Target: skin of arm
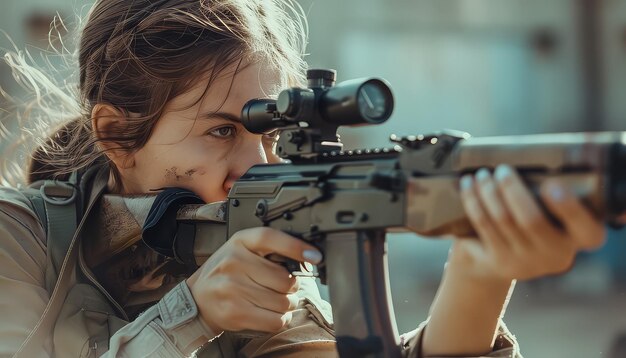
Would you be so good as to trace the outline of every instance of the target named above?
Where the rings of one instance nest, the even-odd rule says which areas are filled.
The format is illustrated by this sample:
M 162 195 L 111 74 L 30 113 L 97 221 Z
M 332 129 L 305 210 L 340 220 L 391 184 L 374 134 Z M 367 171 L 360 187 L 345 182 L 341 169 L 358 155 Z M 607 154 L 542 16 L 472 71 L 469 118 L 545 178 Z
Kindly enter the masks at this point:
M 455 262 L 451 262 L 446 265 L 443 279 L 431 308 L 429 321 L 424 333 L 423 352 L 424 356 L 439 355 L 443 354 L 452 355 L 480 356 L 491 352 L 498 327 L 498 321 L 504 313 L 506 306 L 515 284 L 508 280 L 473 277 L 465 273 L 461 264 Z
M 541 199 L 554 217 L 560 221 L 560 227 L 552 223 L 546 216 L 514 170 L 507 166 L 499 166 L 493 176 L 486 170 L 480 170 L 475 177 L 467 176 L 461 179 L 461 196 L 466 212 L 476 231 L 478 238 L 457 239 L 453 244 L 440 288 L 431 307 L 429 322 L 424 333 L 422 352 L 424 356 L 447 355 L 481 356 L 492 351 L 500 319 L 511 295 L 515 280 L 526 280 L 564 272 L 571 267 L 577 252 L 597 248 L 603 244 L 605 236 L 604 226 L 571 194 L 559 182 L 547 181 L 541 188 Z

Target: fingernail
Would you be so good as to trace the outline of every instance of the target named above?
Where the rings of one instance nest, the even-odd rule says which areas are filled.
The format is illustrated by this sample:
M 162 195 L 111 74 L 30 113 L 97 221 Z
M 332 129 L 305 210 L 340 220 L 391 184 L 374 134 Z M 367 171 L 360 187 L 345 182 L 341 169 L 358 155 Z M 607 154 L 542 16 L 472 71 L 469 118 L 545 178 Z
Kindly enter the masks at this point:
M 511 166 L 507 165 L 499 165 L 496 169 L 494 175 L 495 179 L 500 182 L 502 182 L 506 180 L 511 177 L 512 177 L 513 173 L 513 170 Z
M 476 180 L 480 182 L 485 181 L 490 177 L 490 173 L 488 169 L 484 168 L 483 168 L 479 170 L 478 171 L 476 174 Z
M 321 253 L 319 251 L 315 250 L 304 250 L 303 252 L 303 256 L 306 261 L 311 263 L 313 264 L 317 264 L 321 262 L 323 257 Z
M 470 175 L 466 175 L 462 177 L 460 181 L 460 187 L 462 191 L 470 190 L 472 186 L 472 182 L 473 182 L 472 178 Z
M 562 201 L 565 197 L 565 192 L 564 190 L 561 186 L 554 184 L 549 187 L 549 194 L 553 201 L 559 202 Z

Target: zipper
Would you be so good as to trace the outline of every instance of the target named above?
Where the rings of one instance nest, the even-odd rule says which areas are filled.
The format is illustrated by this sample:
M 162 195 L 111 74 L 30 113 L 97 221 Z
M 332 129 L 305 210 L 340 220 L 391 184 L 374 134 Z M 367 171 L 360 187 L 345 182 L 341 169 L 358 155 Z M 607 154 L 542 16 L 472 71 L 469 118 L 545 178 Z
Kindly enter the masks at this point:
M 79 262 L 79 266 L 83 274 L 87 277 L 91 284 L 97 287 L 102 294 L 104 294 L 111 304 L 113 304 L 118 311 L 123 317 L 126 321 L 130 321 L 129 320 L 128 316 L 124 310 L 121 306 L 96 279 L 89 268 L 87 267 L 86 263 L 82 254 L 82 239 L 79 245 L 79 251 L 78 256 Z
M 128 316 L 121 306 L 102 286 L 95 278 L 91 271 L 87 266 L 84 260 L 82 248 L 83 248 L 82 241 L 82 237 L 79 237 L 78 248 L 78 264 L 81 271 L 96 288 L 110 301 L 126 321 L 129 321 Z M 98 192 L 95 198 L 88 203 L 88 207 L 79 224 L 76 233 L 77 235 L 81 235 L 83 230 L 83 226 L 87 218 L 91 213 L 96 202 L 100 199 L 103 194 L 106 184 L 99 188 L 97 188 Z M 94 179 L 94 184 L 99 178 L 100 173 L 99 172 Z M 92 190 L 96 189 L 94 186 Z

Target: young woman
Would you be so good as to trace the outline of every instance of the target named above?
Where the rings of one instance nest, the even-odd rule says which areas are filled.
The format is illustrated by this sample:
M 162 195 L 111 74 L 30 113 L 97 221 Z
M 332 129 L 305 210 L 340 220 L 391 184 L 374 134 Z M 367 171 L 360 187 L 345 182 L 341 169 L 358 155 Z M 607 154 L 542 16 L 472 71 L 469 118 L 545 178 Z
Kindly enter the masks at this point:
M 77 254 L 68 260 L 75 273 L 55 323 L 39 344 L 38 356 L 126 356 L 130 357 L 235 356 L 326 357 L 336 356 L 330 309 L 310 279 L 296 279 L 264 256 L 273 253 L 317 265 L 323 257 L 316 248 L 273 229 L 257 228 L 237 232 L 212 256 L 188 278 L 161 256 L 147 249 L 140 239 L 140 226 L 106 197 L 130 198 L 174 186 L 192 190 L 206 202 L 223 201 L 234 182 L 253 165 L 278 161 L 273 152 L 274 137 L 247 133 L 238 119 L 242 107 L 249 99 L 275 96 L 281 88 L 303 84 L 304 23 L 291 3 L 266 0 L 100 0 L 94 5 L 82 31 L 79 50 L 81 114 L 39 151 L 30 174 L 31 180 L 54 177 L 67 178 L 70 173 L 78 173 L 85 202 Z M 405 357 L 459 356 L 521 357 L 517 344 L 500 321 L 514 279 L 532 279 L 563 271 L 569 268 L 577 251 L 601 245 L 604 230 L 581 205 L 556 182 L 543 187 L 542 197 L 553 214 L 562 221 L 562 228 L 552 226 L 512 168 L 500 167 L 493 175 L 485 170 L 460 181 L 464 206 L 480 237 L 456 240 L 451 251 L 444 278 L 427 322 L 401 338 Z M 52 292 L 45 286 L 48 264 L 45 232 L 27 200 L 16 190 L 5 188 L 0 193 L 0 316 L 0 355 L 16 354 L 43 313 Z

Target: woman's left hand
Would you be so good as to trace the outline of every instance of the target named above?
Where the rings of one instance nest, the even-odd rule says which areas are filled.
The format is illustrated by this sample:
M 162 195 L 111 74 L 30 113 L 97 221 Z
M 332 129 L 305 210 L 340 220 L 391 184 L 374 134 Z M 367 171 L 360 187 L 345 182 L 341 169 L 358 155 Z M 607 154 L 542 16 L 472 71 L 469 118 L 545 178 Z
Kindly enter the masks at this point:
M 485 169 L 480 170 L 473 179 L 469 174 L 461 179 L 461 196 L 466 212 L 478 235 L 478 239 L 456 240 L 451 253 L 450 262 L 459 264 L 466 273 L 478 277 L 506 279 L 532 279 L 551 274 L 563 273 L 571 267 L 577 252 L 601 247 L 605 239 L 605 228 L 579 200 L 565 189 L 558 181 L 550 180 L 544 183 L 541 188 L 541 198 L 549 212 L 561 223 L 560 227 L 548 218 L 517 173 L 510 166 L 499 166 L 493 176 Z
M 541 188 L 541 199 L 547 209 L 561 224 L 556 224 L 539 205 L 537 200 L 512 168 L 507 166 L 499 166 L 493 176 L 487 169 L 480 170 L 475 177 L 467 176 L 461 179 L 461 198 L 467 215 L 477 233 L 477 237 L 455 240 L 450 253 L 443 280 L 432 306 L 428 326 L 425 331 L 422 352 L 426 356 L 483 356 L 492 351 L 498 323 L 511 291 L 511 281 L 516 279 L 525 280 L 563 272 L 570 268 L 578 251 L 600 247 L 605 239 L 604 227 L 584 206 L 557 181 L 547 181 Z

